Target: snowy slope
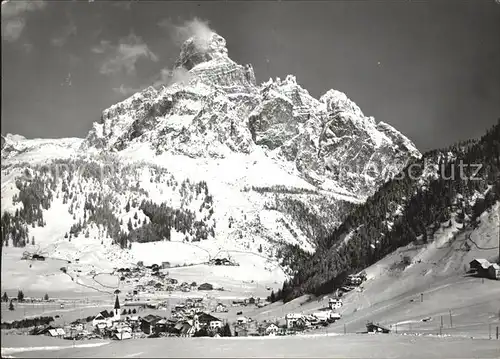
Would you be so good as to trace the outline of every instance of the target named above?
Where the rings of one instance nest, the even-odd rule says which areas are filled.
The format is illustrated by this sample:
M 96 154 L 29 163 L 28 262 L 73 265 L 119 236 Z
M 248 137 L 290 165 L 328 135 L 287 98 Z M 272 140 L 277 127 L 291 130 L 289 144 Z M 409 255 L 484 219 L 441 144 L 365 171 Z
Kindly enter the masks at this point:
M 239 253 L 240 261 L 252 272 L 232 273 L 239 278 L 250 273 L 263 278 L 269 275 L 280 282 L 284 277 L 283 269 L 276 269 L 279 263 L 278 252 L 283 245 L 294 244 L 309 252 L 315 251 L 316 240 L 336 227 L 352 206 L 363 201 L 413 157 L 421 157 L 412 142 L 390 126 L 367 116 L 343 93 L 331 89 L 318 100 L 309 95 L 292 75 L 257 85 L 251 65 L 239 65 L 229 58 L 224 39 L 215 33 L 205 39 L 191 38 L 183 44 L 174 72 L 180 78 L 173 85 L 159 89 L 150 87 L 105 110 L 84 139 L 27 140 L 21 136 L 7 135 L 2 141 L 2 212 L 14 215 L 18 233 L 24 230 L 27 242 L 35 241 L 48 254 L 71 260 L 79 257 L 82 262 L 104 269 L 139 260 L 193 264 L 201 262 L 223 250 Z M 159 206 L 166 206 L 189 217 L 190 228 L 171 231 L 171 242 L 140 243 L 128 239 L 124 250 L 115 245 L 121 237 L 148 225 L 152 219 L 138 207 L 147 199 Z M 37 220 L 27 219 L 23 204 L 31 206 L 32 201 L 45 201 L 32 211 Z M 76 224 L 81 227 L 75 235 L 67 234 Z M 136 204 L 131 210 L 124 210 L 130 201 Z M 194 250 L 190 243 L 204 249 Z
M 363 331 L 367 321 L 378 322 L 402 333 L 439 334 L 442 316 L 443 326 L 441 333 L 445 335 L 488 338 L 489 325 L 498 325 L 498 312 L 500 308 L 500 281 L 468 276 L 469 263 L 475 258 L 484 258 L 492 262 L 497 261 L 500 236 L 500 202 L 480 217 L 481 224 L 475 230 L 459 231 L 456 224 L 449 228 L 442 228 L 435 234 L 435 240 L 425 246 L 412 244 L 399 249 L 365 270 L 368 280 L 358 289 L 343 295 L 344 304 L 339 311 L 343 319 L 327 328 L 331 332 L 344 333 L 344 326 L 348 333 Z M 277 302 L 268 307 L 244 314 L 257 319 L 283 319 L 284 313 L 293 312 L 308 314 L 328 306 L 328 296 L 310 299 L 304 296 L 284 304 Z M 404 268 L 398 265 L 404 256 L 408 256 L 412 263 Z M 470 246 L 470 250 L 466 250 L 466 241 Z

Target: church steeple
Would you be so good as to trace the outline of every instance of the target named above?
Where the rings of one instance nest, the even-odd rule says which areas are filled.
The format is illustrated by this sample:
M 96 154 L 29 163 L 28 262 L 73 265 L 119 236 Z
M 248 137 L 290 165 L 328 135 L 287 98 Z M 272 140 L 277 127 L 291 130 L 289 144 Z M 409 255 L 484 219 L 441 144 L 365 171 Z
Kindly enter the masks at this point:
M 115 303 L 114 308 L 114 320 L 120 320 L 120 305 L 118 295 L 116 295 Z

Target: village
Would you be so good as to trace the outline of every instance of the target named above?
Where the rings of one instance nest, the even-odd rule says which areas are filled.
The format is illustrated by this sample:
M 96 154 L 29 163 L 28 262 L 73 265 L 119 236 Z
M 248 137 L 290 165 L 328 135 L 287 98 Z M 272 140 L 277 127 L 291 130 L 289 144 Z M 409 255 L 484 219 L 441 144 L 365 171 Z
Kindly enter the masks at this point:
M 328 300 L 328 305 L 310 313 L 288 312 L 279 317 L 256 320 L 242 313 L 271 305 L 268 298 L 251 297 L 242 299 L 222 300 L 220 294 L 225 289 L 208 283 L 180 282 L 168 275 L 169 263 L 145 265 L 141 261 L 130 268 L 116 268 L 114 273 L 124 285 L 121 289 L 130 288 L 125 293 L 116 288 L 112 294 L 115 303 L 112 307 L 96 309 L 95 314 L 74 320 L 68 323 L 56 324 L 53 317 L 42 317 L 31 320 L 26 319 L 14 324 L 2 323 L 2 329 L 9 329 L 21 334 L 42 335 L 71 340 L 104 339 L 124 340 L 128 339 L 170 337 L 210 337 L 283 336 L 294 335 L 324 328 L 342 319 L 340 312 L 343 305 L 343 295 L 353 290 L 363 291 L 362 283 L 367 279 L 364 272 L 357 275 L 349 275 L 343 283 Z M 470 264 L 469 274 L 483 278 L 500 279 L 499 266 L 482 259 L 474 259 Z M 368 333 L 390 333 L 391 329 L 382 325 L 367 321 L 366 328 Z M 55 302 L 46 295 L 45 299 L 22 299 L 23 301 L 40 302 Z M 18 298 L 12 298 L 10 303 L 15 302 L 19 302 Z M 174 292 L 183 296 L 172 296 Z M 62 311 L 65 305 L 61 303 L 60 307 Z M 231 263 L 219 264 L 218 265 L 231 265 Z
M 48 336 L 71 340 L 100 339 L 106 338 L 120 340 L 139 338 L 180 337 L 262 336 L 291 335 L 326 326 L 341 319 L 338 309 L 342 307 L 341 291 L 337 292 L 338 297 L 330 298 L 328 307 L 310 314 L 294 313 L 287 313 L 281 318 L 271 318 L 258 321 L 244 315 L 242 310 L 262 308 L 270 304 L 267 298 L 251 297 L 242 299 L 218 300 L 216 293 L 224 292 L 224 288 L 217 287 L 209 283 L 181 282 L 169 276 L 169 263 L 146 265 L 139 261 L 136 266 L 129 268 L 116 268 L 114 273 L 129 290 L 123 293 L 118 288 L 113 291 L 114 303 L 113 308 L 103 308 L 92 315 L 59 325 L 46 323 L 27 329 L 2 324 L 2 328 L 16 328 L 24 334 Z M 346 292 L 355 286 L 360 284 L 364 279 L 350 275 L 347 287 L 342 287 Z M 222 261 L 213 265 L 234 265 L 228 261 Z M 171 297 L 172 293 L 182 294 L 183 298 Z M 60 303 L 60 309 L 64 308 L 64 304 Z
M 72 340 L 97 339 L 102 339 L 106 338 L 120 340 L 136 338 L 181 337 L 259 336 L 292 335 L 312 329 L 327 325 L 341 319 L 341 315 L 334 311 L 342 306 L 342 300 L 331 298 L 330 307 L 308 315 L 296 313 L 287 313 L 283 325 L 280 320 L 259 322 L 241 314 L 233 322 L 221 316 L 229 311 L 226 305 L 219 303 L 213 308 L 207 308 L 204 298 L 187 298 L 183 303 L 177 304 L 173 307 L 169 316 L 163 316 L 156 314 L 146 314 L 148 306 L 139 306 L 140 309 L 127 309 L 128 306 L 120 304 L 119 295 L 115 295 L 115 303 L 112 310 L 103 310 L 93 316 L 76 320 L 65 326 L 41 325 L 29 331 L 29 335 L 44 335 Z M 235 300 L 231 306 L 235 307 L 257 305 L 253 297 L 243 301 Z

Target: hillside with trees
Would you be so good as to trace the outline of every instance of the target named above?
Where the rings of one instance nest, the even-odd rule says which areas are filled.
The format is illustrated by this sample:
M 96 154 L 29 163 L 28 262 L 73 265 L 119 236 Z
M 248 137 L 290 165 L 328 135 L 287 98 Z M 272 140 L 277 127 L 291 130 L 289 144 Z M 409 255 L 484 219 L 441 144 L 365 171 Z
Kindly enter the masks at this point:
M 299 260 L 287 259 L 295 264 L 295 275 L 291 280 L 284 283 L 282 290 L 275 294 L 273 299 L 288 301 L 306 293 L 319 295 L 329 293 L 341 286 L 348 274 L 360 272 L 398 248 L 413 242 L 425 243 L 433 240 L 435 232 L 442 227 L 451 226 L 451 221 L 461 224 L 461 228 L 478 225 L 478 216 L 500 199 L 500 121 L 479 140 L 471 140 L 459 143 L 446 149 L 434 150 L 427 153 L 420 159 L 411 163 L 363 204 L 356 207 L 347 217 L 344 222 L 329 235 L 319 239 L 317 251 L 312 256 L 305 256 L 301 253 L 289 254 Z
M 30 234 L 30 228 L 43 227 L 47 224 L 43 212 L 50 209 L 55 200 L 63 202 L 72 218 L 64 237 L 68 242 L 82 234 L 87 239 L 91 228 L 98 228 L 98 233 L 101 238 L 110 238 L 122 248 L 128 248 L 132 242 L 146 242 L 170 240 L 170 229 L 183 233 L 190 240 L 197 241 L 214 236 L 215 221 L 212 217 L 214 213 L 213 198 L 205 181 L 193 182 L 188 179 L 179 182 L 166 170 L 160 167 L 147 165 L 125 166 L 111 159 L 104 163 L 79 159 L 72 160 L 56 160 L 49 165 L 39 165 L 31 166 L 26 163 L 15 164 L 12 169 L 22 169 L 22 175 L 18 176 L 15 182 L 17 193 L 12 196 L 12 204 L 17 207 L 12 212 L 4 211 L 0 220 L 1 228 L 1 246 L 8 246 L 9 242 L 15 247 L 24 247 L 30 243 L 34 245 L 35 239 Z M 159 190 L 171 193 L 170 199 L 177 199 L 177 206 L 159 201 L 154 202 L 148 199 L 153 197 L 148 191 Z M 144 173 L 149 179 L 145 184 L 143 178 Z

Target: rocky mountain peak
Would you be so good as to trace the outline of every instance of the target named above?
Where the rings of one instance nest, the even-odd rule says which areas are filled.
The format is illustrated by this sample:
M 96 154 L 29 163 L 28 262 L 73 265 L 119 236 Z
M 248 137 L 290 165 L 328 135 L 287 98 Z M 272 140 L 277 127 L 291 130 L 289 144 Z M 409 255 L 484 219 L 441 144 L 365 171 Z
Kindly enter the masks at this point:
M 359 117 L 364 117 L 364 115 L 360 108 L 352 101 L 347 97 L 345 93 L 333 89 L 329 89 L 324 95 L 320 97 L 320 102 L 326 105 L 326 108 L 329 113 L 333 115 L 337 114 L 341 112 L 348 112 L 353 114 Z
M 385 173 L 397 173 L 411 157 L 421 156 L 412 142 L 391 126 L 364 115 L 360 108 L 342 92 L 331 89 L 317 100 L 301 85 L 294 75 L 272 79 L 257 86 L 252 65 L 239 65 L 229 58 L 225 39 L 216 33 L 201 31 L 183 43 L 175 67 L 185 80 L 157 91 L 152 88 L 146 89 L 104 111 L 100 123 L 95 124 L 84 144 L 83 149 L 94 148 L 100 150 L 122 151 L 127 148 L 149 147 L 158 155 L 165 153 L 207 159 L 224 158 L 233 154 L 247 154 L 262 151 L 274 158 L 280 165 L 289 166 L 308 182 L 317 187 L 327 190 L 334 189 L 358 198 L 365 198 L 387 179 Z
M 216 58 L 227 58 L 228 52 L 226 45 L 226 40 L 221 36 L 213 32 L 206 34 L 200 34 L 189 38 L 182 44 L 180 55 L 175 64 L 176 68 L 182 67 L 188 70 L 190 70 L 198 64 L 209 61 Z

